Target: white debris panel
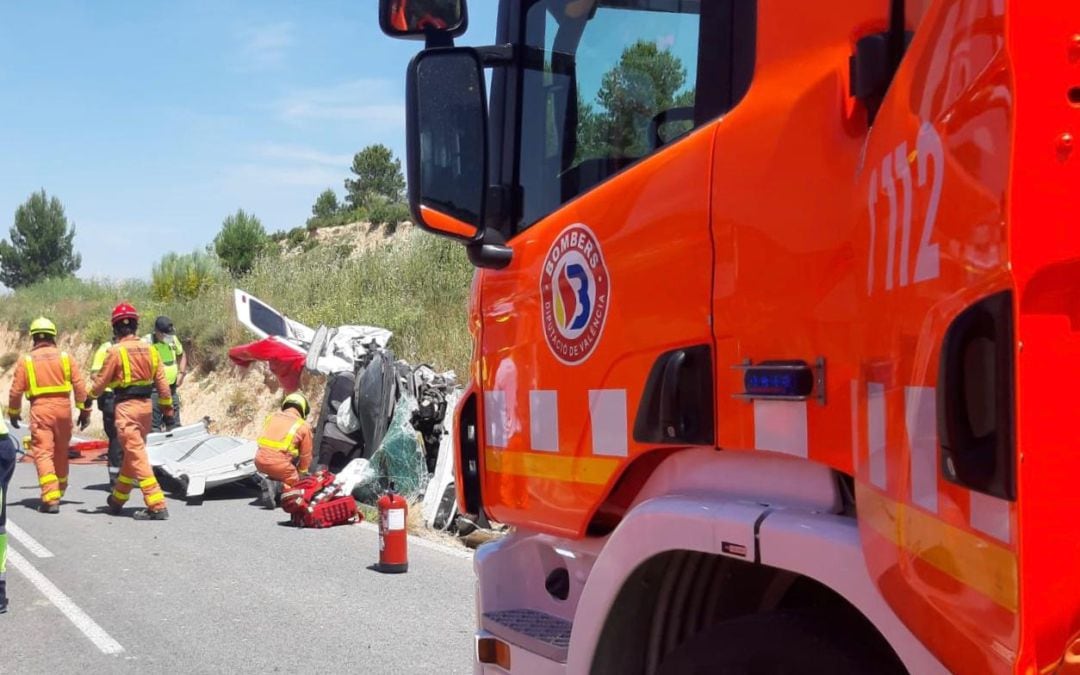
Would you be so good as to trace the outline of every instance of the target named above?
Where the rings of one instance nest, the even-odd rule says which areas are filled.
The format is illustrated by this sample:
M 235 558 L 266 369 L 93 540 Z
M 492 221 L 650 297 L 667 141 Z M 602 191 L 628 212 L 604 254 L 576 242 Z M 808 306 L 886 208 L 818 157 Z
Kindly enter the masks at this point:
M 256 473 L 254 459 L 258 444 L 253 440 L 212 434 L 209 429 L 210 420 L 205 418 L 198 423 L 177 428 L 168 432 L 150 434 L 147 439 L 147 451 L 152 467 L 177 482 L 184 488 L 186 498 L 201 498 L 207 489 L 252 478 Z

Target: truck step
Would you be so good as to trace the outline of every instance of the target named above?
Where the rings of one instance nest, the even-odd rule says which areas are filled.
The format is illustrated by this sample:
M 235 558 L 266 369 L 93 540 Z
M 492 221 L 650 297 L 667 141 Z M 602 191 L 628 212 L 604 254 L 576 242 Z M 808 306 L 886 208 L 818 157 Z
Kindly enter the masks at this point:
M 484 613 L 482 619 L 482 628 L 494 635 L 522 648 L 551 660 L 566 663 L 573 623 L 569 621 L 534 609 L 511 609 Z

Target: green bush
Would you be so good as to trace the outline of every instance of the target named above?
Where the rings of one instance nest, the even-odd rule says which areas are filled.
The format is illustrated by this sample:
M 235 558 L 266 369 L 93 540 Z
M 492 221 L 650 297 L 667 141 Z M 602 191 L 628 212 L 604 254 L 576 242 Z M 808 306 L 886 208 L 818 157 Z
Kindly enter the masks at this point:
M 165 302 L 194 299 L 203 293 L 222 277 L 222 272 L 215 257 L 198 250 L 188 254 L 179 255 L 174 253 L 167 253 L 152 269 L 151 286 L 151 297 L 155 300 Z
M 370 208 L 369 222 L 374 226 L 384 226 L 389 234 L 393 234 L 399 224 L 409 220 L 411 216 L 408 206 L 404 203 L 375 199 Z
M 308 238 L 308 231 L 304 228 L 298 227 L 289 231 L 285 240 L 287 244 L 290 248 L 294 248 L 303 244 Z
M 258 218 L 239 209 L 236 214 L 228 216 L 223 222 L 222 228 L 214 241 L 215 250 L 224 267 L 234 276 L 239 276 L 250 270 L 255 261 L 268 248 L 269 238 Z

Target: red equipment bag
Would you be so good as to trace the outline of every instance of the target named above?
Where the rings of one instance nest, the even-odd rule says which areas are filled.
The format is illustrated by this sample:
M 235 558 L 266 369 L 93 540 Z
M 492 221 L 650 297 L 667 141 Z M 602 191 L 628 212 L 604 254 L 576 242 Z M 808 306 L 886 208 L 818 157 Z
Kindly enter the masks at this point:
M 354 499 L 351 495 L 342 494 L 340 487 L 334 484 L 334 475 L 325 471 L 319 471 L 302 479 L 290 489 L 283 493 L 281 501 L 283 510 L 290 514 L 292 522 L 296 527 L 307 527 L 322 528 L 363 520 Z

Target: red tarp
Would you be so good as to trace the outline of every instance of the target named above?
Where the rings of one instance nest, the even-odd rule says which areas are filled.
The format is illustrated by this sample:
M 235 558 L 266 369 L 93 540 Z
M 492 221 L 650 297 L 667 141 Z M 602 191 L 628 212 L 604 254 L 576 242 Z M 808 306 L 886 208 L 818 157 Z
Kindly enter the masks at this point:
M 234 347 L 229 350 L 229 357 L 238 366 L 247 367 L 256 361 L 266 362 L 287 393 L 299 390 L 300 377 L 306 356 L 298 347 L 273 336 L 258 341 Z

